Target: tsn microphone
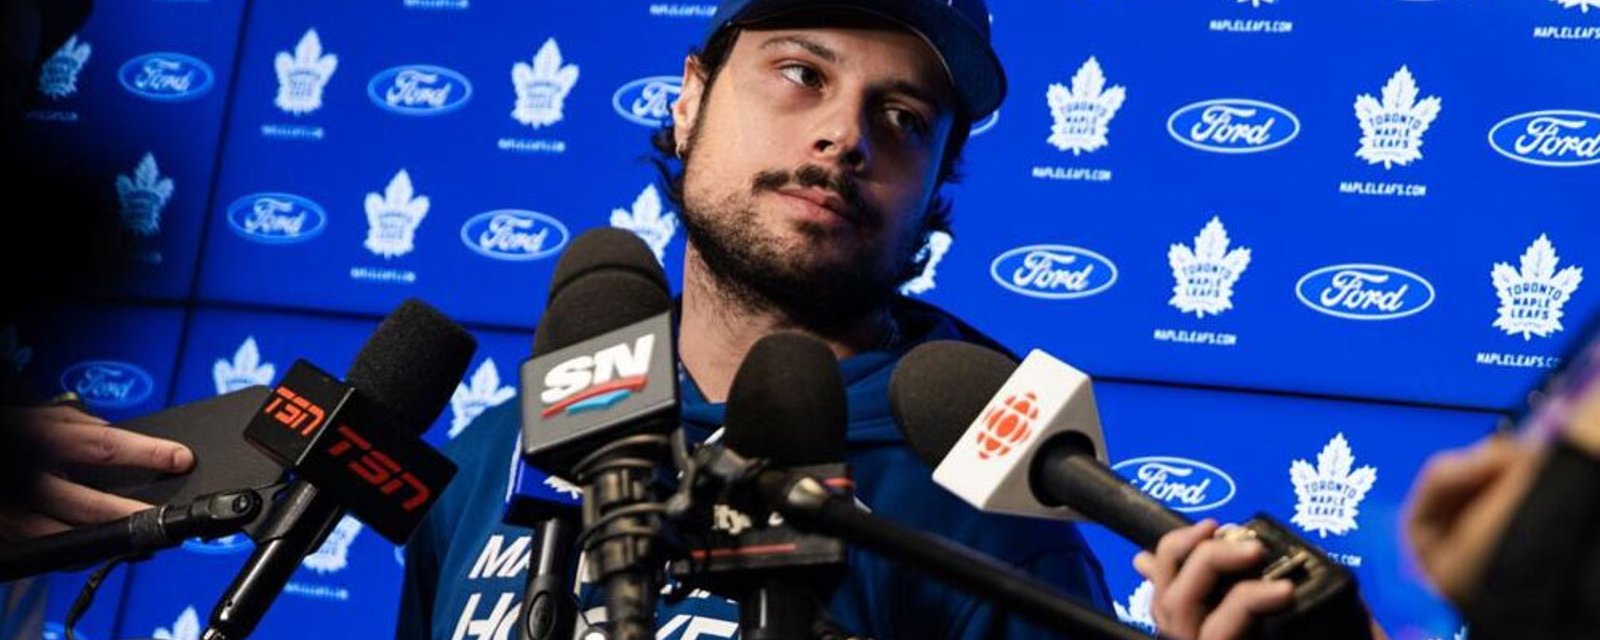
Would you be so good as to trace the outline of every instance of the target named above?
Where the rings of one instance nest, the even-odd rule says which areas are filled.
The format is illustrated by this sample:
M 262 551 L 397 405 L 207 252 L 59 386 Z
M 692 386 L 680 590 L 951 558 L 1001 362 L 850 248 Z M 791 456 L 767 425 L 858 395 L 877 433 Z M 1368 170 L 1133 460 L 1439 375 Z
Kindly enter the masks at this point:
M 522 452 L 526 463 L 579 483 L 585 489 L 579 542 L 587 556 L 587 565 L 604 590 L 607 615 L 614 640 L 640 640 L 654 637 L 655 600 L 665 556 L 659 539 L 664 511 L 659 499 L 660 471 L 670 463 L 668 433 L 678 426 L 677 373 L 670 298 L 664 274 L 648 246 L 629 232 L 603 227 L 583 234 L 566 250 L 552 280 L 550 298 L 535 338 L 535 355 L 521 366 Z
M 699 544 L 690 544 L 689 559 L 674 561 L 673 572 L 690 588 L 704 588 L 734 600 L 740 604 L 740 637 L 749 640 L 787 640 L 818 637 L 823 600 L 836 588 L 847 567 L 847 550 L 837 538 L 800 532 L 783 523 L 753 490 L 727 492 L 712 506 L 711 525 Z M 819 478 L 831 488 L 850 488 L 845 460 L 846 399 L 836 359 L 826 345 L 797 333 L 775 333 L 762 338 L 749 351 L 736 373 L 727 398 L 723 437 L 718 445 L 742 457 L 766 459 L 769 468 Z
M 918 457 L 934 469 L 933 480 L 979 509 L 1017 515 L 1064 519 L 1091 519 L 1147 550 L 1154 551 L 1163 535 L 1193 522 L 1135 488 L 1105 464 L 1104 446 L 1089 380 L 1083 373 L 1037 349 L 1030 353 L 1020 366 L 998 352 L 966 342 L 936 341 L 917 346 L 902 359 L 890 378 L 890 404 L 896 423 Z M 1288 610 L 1264 617 L 1256 629 L 1262 637 L 1308 639 L 1368 639 L 1372 635 L 1352 575 L 1323 552 L 1262 512 L 1247 523 L 1218 531 L 1219 538 L 1259 541 L 1268 553 L 1255 572 L 1262 579 L 1289 579 L 1294 585 L 1294 602 Z
M 256 536 L 258 545 L 212 612 L 204 639 L 242 639 L 250 634 L 306 555 L 318 548 L 347 508 L 393 543 L 402 544 L 454 474 L 456 466 L 419 438 L 444 408 L 476 349 L 476 340 L 455 323 L 421 301 L 406 300 L 382 322 L 357 355 L 343 383 L 301 360 L 290 369 L 246 428 L 244 437 L 274 460 L 290 468 L 296 476 Z

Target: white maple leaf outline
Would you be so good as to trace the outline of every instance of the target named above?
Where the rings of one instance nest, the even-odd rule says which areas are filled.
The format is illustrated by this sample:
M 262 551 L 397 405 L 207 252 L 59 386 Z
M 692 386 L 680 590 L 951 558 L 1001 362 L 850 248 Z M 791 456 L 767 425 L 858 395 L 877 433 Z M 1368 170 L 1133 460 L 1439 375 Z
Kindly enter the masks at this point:
M 1600 0 L 1553 0 L 1558 3 L 1565 9 L 1578 8 L 1582 13 L 1587 13 L 1591 6 L 1600 9 Z
M 900 292 L 904 295 L 918 295 L 936 288 L 937 267 L 947 254 L 953 243 L 953 237 L 946 231 L 934 231 L 929 234 L 927 241 L 914 257 L 918 260 L 926 259 L 926 263 L 921 273 L 917 276 L 901 285 Z
M 87 41 L 80 44 L 78 34 L 74 34 L 51 56 L 69 59 L 75 62 L 75 66 L 80 69 L 85 64 L 92 54 L 92 47 Z M 75 70 L 65 84 L 57 86 L 46 86 L 41 83 L 40 90 L 47 96 L 53 98 L 61 98 L 77 92 L 77 78 Z M 45 73 L 50 73 L 47 62 Z
M 281 88 L 273 103 L 281 109 L 292 114 L 300 115 L 315 110 L 315 106 L 297 100 L 283 87 L 289 87 L 291 75 L 298 70 L 309 71 L 320 77 L 321 82 L 325 84 L 338 67 L 338 57 L 334 54 L 323 55 L 323 50 L 319 36 L 314 28 L 309 28 L 297 43 L 292 56 L 287 52 L 280 51 L 274 58 L 274 66 L 278 81 Z
M 213 376 L 216 392 L 220 394 L 236 390 L 230 382 L 242 378 L 253 378 L 261 384 L 268 384 L 275 376 L 275 365 L 271 363 L 262 364 L 258 344 L 251 334 L 243 342 L 234 354 L 231 362 L 224 358 L 218 358 L 213 364 Z
M 407 170 L 403 168 L 396 173 L 388 184 L 382 196 L 370 191 L 366 196 L 364 203 L 369 229 L 369 233 L 364 245 L 369 250 L 386 258 L 391 258 L 408 253 L 411 249 L 415 229 L 427 215 L 431 202 L 429 197 L 416 195 L 411 178 Z M 398 240 L 384 236 L 379 221 L 386 213 L 399 212 L 408 219 L 411 233 Z
M 1153 633 L 1157 631 L 1156 625 L 1151 612 L 1151 605 L 1153 598 L 1153 584 L 1148 580 L 1143 580 L 1130 596 L 1126 607 L 1120 602 L 1113 602 L 1116 615 L 1124 623 L 1146 632 Z
M 1511 335 L 1521 334 L 1527 342 L 1534 335 L 1546 338 L 1553 333 L 1565 330 L 1560 320 L 1564 313 L 1562 306 L 1582 281 L 1582 267 L 1568 266 L 1557 273 L 1556 268 L 1560 260 L 1547 234 L 1542 233 L 1526 250 L 1520 258 L 1520 272 L 1504 262 L 1496 262 L 1491 270 L 1491 278 L 1500 301 L 1499 314 L 1493 325 Z M 1548 325 L 1538 326 L 1534 323 L 1519 322 L 1512 319 L 1515 304 L 1510 291 L 1514 285 L 1531 282 L 1546 283 L 1563 291 L 1565 295 L 1549 309 Z
M 1071 81 L 1071 90 L 1058 83 L 1052 83 L 1047 89 L 1047 100 L 1055 123 L 1047 142 L 1062 151 L 1071 150 L 1075 156 L 1094 151 L 1107 145 L 1109 123 L 1123 103 L 1126 95 L 1125 87 L 1119 85 L 1106 89 L 1107 80 L 1100 65 L 1095 57 L 1091 56 L 1076 72 Z M 1104 116 L 1097 118 L 1094 132 L 1089 137 L 1070 131 L 1068 107 L 1072 104 L 1090 103 L 1096 105 Z
M 156 640 L 199 640 L 201 629 L 198 614 L 194 606 L 189 606 L 183 611 L 170 629 L 163 627 L 157 628 L 151 636 Z
M 1251 258 L 1251 249 L 1242 247 L 1229 250 L 1231 241 L 1219 216 L 1213 216 L 1195 238 L 1195 250 L 1181 243 L 1175 243 L 1169 246 L 1168 260 L 1176 281 L 1169 304 L 1182 309 L 1180 302 L 1193 307 L 1190 311 L 1194 312 L 1198 318 L 1203 318 L 1206 313 L 1217 314 L 1232 308 L 1232 287 L 1247 268 Z M 1219 283 L 1220 291 L 1215 299 L 1194 300 L 1187 297 L 1182 268 L 1201 262 L 1223 265 L 1231 273 Z
M 497 406 L 515 396 L 516 390 L 510 386 L 502 386 L 500 374 L 493 358 L 487 358 L 473 373 L 469 381 L 459 382 L 450 400 L 452 411 L 452 423 L 447 437 L 453 438 L 459 435 L 476 417 L 489 408 Z
M 321 575 L 342 570 L 348 566 L 349 550 L 355 540 L 364 529 L 364 525 L 352 516 L 345 514 L 316 551 L 306 556 L 302 561 L 301 565 Z
M 1422 136 L 1441 111 L 1442 101 L 1436 95 L 1417 101 L 1420 90 L 1407 66 L 1403 65 L 1390 78 L 1381 90 L 1381 101 L 1368 94 L 1360 94 L 1355 101 L 1355 111 L 1363 133 L 1356 155 L 1372 164 L 1383 163 L 1387 170 L 1395 164 L 1404 165 L 1421 158 Z M 1402 114 L 1415 118 L 1416 126 L 1408 131 L 1407 144 L 1401 147 L 1379 148 L 1380 135 L 1375 125 L 1378 117 L 1387 114 Z
M 134 176 L 131 180 L 126 175 L 118 175 L 116 183 L 125 221 L 136 234 L 144 236 L 154 235 L 160 231 L 160 212 L 174 192 L 175 185 L 172 179 L 161 177 L 158 166 L 152 152 L 147 151 L 135 169 Z M 142 192 L 149 193 L 155 198 L 154 209 L 147 218 L 144 211 L 130 210 L 129 205 L 139 200 L 129 200 Z
M 535 128 L 553 124 L 561 119 L 564 100 L 579 77 L 579 68 L 574 64 L 564 64 L 559 46 L 554 38 L 548 38 L 532 58 L 533 65 L 519 62 L 513 66 L 512 77 L 518 99 L 511 115 L 517 121 Z M 555 89 L 550 95 L 551 103 L 548 107 L 533 104 L 531 89 L 539 85 L 547 85 Z
M 630 231 L 644 240 L 654 253 L 659 263 L 664 260 L 664 253 L 679 226 L 678 216 L 671 211 L 664 212 L 662 200 L 655 186 L 651 184 L 646 186 L 632 203 L 630 211 L 615 207 L 611 214 L 610 223 L 613 227 Z
M 1303 460 L 1294 460 L 1291 465 L 1290 473 L 1297 498 L 1296 514 L 1290 520 L 1309 532 L 1316 532 L 1324 539 L 1329 534 L 1342 535 L 1350 530 L 1360 528 L 1355 520 L 1359 513 L 1358 505 L 1376 481 L 1376 469 L 1369 465 L 1351 471 L 1356 458 L 1343 434 L 1339 431 L 1318 454 L 1316 469 Z M 1350 494 L 1343 503 L 1348 524 L 1328 522 L 1323 515 L 1310 515 L 1306 509 L 1312 505 L 1311 485 L 1321 479 L 1348 486 Z

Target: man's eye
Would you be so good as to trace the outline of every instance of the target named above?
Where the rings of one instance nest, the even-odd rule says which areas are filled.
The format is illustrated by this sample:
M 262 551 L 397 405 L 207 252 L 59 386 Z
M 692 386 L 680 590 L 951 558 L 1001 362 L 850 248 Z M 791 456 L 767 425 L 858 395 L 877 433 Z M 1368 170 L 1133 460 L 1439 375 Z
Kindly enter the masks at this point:
M 891 125 L 904 132 L 912 134 L 920 134 L 926 131 L 926 125 L 920 116 L 913 111 L 902 109 L 890 109 L 887 116 Z
M 784 66 L 779 69 L 782 74 L 792 81 L 803 86 L 810 87 L 816 87 L 821 85 L 822 78 L 820 74 L 814 69 L 808 66 L 799 64 L 790 64 Z

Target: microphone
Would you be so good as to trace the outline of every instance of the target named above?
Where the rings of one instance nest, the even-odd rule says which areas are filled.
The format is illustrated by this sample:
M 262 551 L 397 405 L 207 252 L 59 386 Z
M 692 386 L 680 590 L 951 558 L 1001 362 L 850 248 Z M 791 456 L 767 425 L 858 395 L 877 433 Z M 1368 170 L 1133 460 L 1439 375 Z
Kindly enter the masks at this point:
M 714 523 L 706 545 L 694 545 L 689 560 L 676 563 L 673 570 L 690 586 L 702 586 L 740 602 L 740 637 L 749 640 L 785 640 L 818 637 L 815 625 L 823 618 L 821 597 L 835 590 L 847 567 L 846 549 L 836 538 L 798 532 L 774 518 L 758 496 L 736 494 L 714 505 Z M 835 357 L 824 344 L 800 334 L 774 333 L 759 340 L 746 355 L 733 380 L 727 401 L 722 446 L 743 457 L 766 459 L 770 469 L 824 478 L 830 487 L 850 487 L 845 463 L 846 399 Z
M 1099 638 L 1137 639 L 1149 637 L 1121 624 L 1115 618 L 1063 596 L 1047 584 L 962 545 L 875 516 L 851 496 L 832 489 L 840 481 L 824 482 L 797 469 L 784 469 L 772 460 L 747 459 L 731 447 L 719 452 L 709 444 L 712 455 L 701 470 L 728 481 L 753 484 L 764 503 L 799 531 L 834 536 L 864 549 L 913 566 L 936 579 L 1052 629 Z M 846 407 L 835 360 L 825 345 L 801 334 L 763 338 L 778 341 L 777 348 L 753 350 L 738 371 L 735 387 L 748 379 L 756 392 L 730 391 L 726 434 L 737 444 L 760 451 L 799 451 L 815 461 L 844 451 Z M 793 582 L 770 581 L 756 586 L 768 588 L 765 602 L 758 602 L 751 613 L 741 606 L 741 618 L 760 613 L 781 616 L 806 603 L 816 592 L 797 588 Z M 749 407 L 735 414 L 735 399 Z M 813 589 L 826 585 L 809 583 Z
M 588 556 L 588 565 L 603 589 L 613 638 L 623 640 L 654 638 L 655 600 L 664 557 L 659 540 L 664 510 L 658 499 L 659 472 L 669 460 L 668 433 L 678 426 L 678 400 L 674 333 L 666 278 L 649 247 L 629 232 L 601 227 L 576 238 L 557 264 L 546 309 L 535 336 L 534 355 L 521 366 L 522 452 L 525 463 L 579 483 L 585 489 L 579 545 Z M 558 519 L 544 526 L 562 527 Z M 545 598 L 553 605 L 562 598 Z
M 1162 535 L 1193 522 L 1135 488 L 1105 464 L 1105 451 L 1089 379 L 1081 372 L 1037 349 L 1030 353 L 1020 366 L 1004 355 L 970 343 L 935 340 L 908 351 L 890 377 L 890 404 L 896 423 L 918 457 L 934 469 L 934 481 L 979 509 L 1028 516 L 1065 519 L 1090 518 L 1147 550 L 1154 551 Z M 1266 514 L 1259 513 L 1247 523 L 1218 531 L 1218 537 L 1258 540 L 1268 553 L 1256 572 L 1263 579 L 1289 578 L 1294 584 L 1294 601 L 1289 609 L 1263 618 L 1258 629 L 1268 637 L 1370 639 L 1371 635 L 1353 576 L 1321 551 Z
M 425 303 L 409 299 L 388 315 L 360 350 L 343 383 L 301 360 L 292 367 L 244 432 L 248 439 L 271 458 L 292 468 L 297 475 L 256 536 L 258 545 L 212 612 L 205 640 L 226 640 L 249 636 L 305 556 L 317 548 L 348 508 L 392 542 L 402 543 L 454 474 L 455 465 L 421 441 L 420 436 L 443 409 L 468 365 L 477 343 L 464 329 Z

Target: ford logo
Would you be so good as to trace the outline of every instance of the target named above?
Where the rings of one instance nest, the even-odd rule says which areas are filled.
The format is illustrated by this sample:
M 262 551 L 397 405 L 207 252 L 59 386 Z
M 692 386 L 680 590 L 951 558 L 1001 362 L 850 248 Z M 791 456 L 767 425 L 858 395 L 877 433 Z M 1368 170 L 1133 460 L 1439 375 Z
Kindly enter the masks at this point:
M 60 382 L 63 389 L 74 392 L 90 407 L 111 409 L 134 407 L 148 400 L 154 392 L 154 381 L 151 375 L 136 365 L 118 361 L 88 361 L 69 366 L 61 375 Z
M 429 65 L 404 65 L 385 70 L 374 76 L 368 86 L 369 97 L 379 107 L 398 114 L 412 116 L 438 115 L 459 109 L 467 103 L 472 93 L 472 86 L 465 76 L 447 68 Z
M 997 124 L 1000 114 L 998 109 L 983 119 L 973 124 L 969 136 L 977 136 L 989 131 Z
M 1234 480 L 1219 468 L 1202 462 L 1179 457 L 1151 456 L 1128 459 L 1114 465 L 1113 469 L 1126 478 L 1137 488 L 1176 511 L 1187 513 L 1206 511 L 1220 507 L 1231 501 L 1237 490 Z
M 1416 314 L 1430 306 L 1436 297 L 1433 284 L 1415 273 L 1386 265 L 1366 264 L 1340 264 L 1321 268 L 1308 273 L 1297 282 L 1296 294 L 1302 303 L 1321 313 L 1350 320 L 1391 320 Z
M 1042 299 L 1067 299 L 1087 297 L 1103 292 L 1115 283 L 1118 273 L 1116 265 L 1103 255 L 1081 248 L 1062 245 L 1033 245 L 1013 249 L 998 256 L 991 264 L 991 275 L 998 284 L 1018 294 Z
M 239 198 L 230 205 L 226 215 L 230 228 L 248 240 L 265 244 L 288 244 L 308 241 L 321 233 L 327 225 L 327 215 L 320 205 L 304 197 L 286 193 L 256 193 Z
M 1512 116 L 1501 121 L 1492 127 L 1488 135 L 1489 144 L 1499 153 L 1510 159 L 1534 165 L 1553 167 L 1571 167 L 1600 164 L 1600 114 L 1573 110 L 1545 110 Z
M 1170 135 L 1180 143 L 1204 151 L 1218 153 L 1255 153 L 1280 147 L 1297 137 L 1300 131 L 1300 122 L 1294 114 L 1285 109 L 1269 103 L 1245 99 L 1213 99 L 1194 103 L 1180 108 L 1169 117 L 1167 127 Z
M 620 116 L 634 123 L 654 128 L 660 127 L 672 121 L 671 107 L 681 93 L 681 78 L 674 76 L 652 76 L 631 81 L 619 88 L 614 94 L 612 100 L 614 109 Z
M 563 224 L 551 216 L 533 211 L 507 209 L 481 213 L 469 219 L 461 229 L 461 240 L 472 250 L 491 259 L 510 261 L 531 261 L 555 255 L 568 242 L 569 232 Z
M 251 549 L 253 544 L 250 538 L 243 534 L 233 534 L 211 540 L 189 539 L 182 542 L 182 548 L 188 551 L 198 553 L 210 555 L 219 555 L 237 553 Z
M 195 99 L 207 93 L 213 87 L 215 75 L 209 65 L 198 59 L 187 55 L 168 52 L 156 52 L 137 56 L 125 62 L 118 71 L 119 81 L 128 91 L 146 99 L 167 102 L 174 102 Z

